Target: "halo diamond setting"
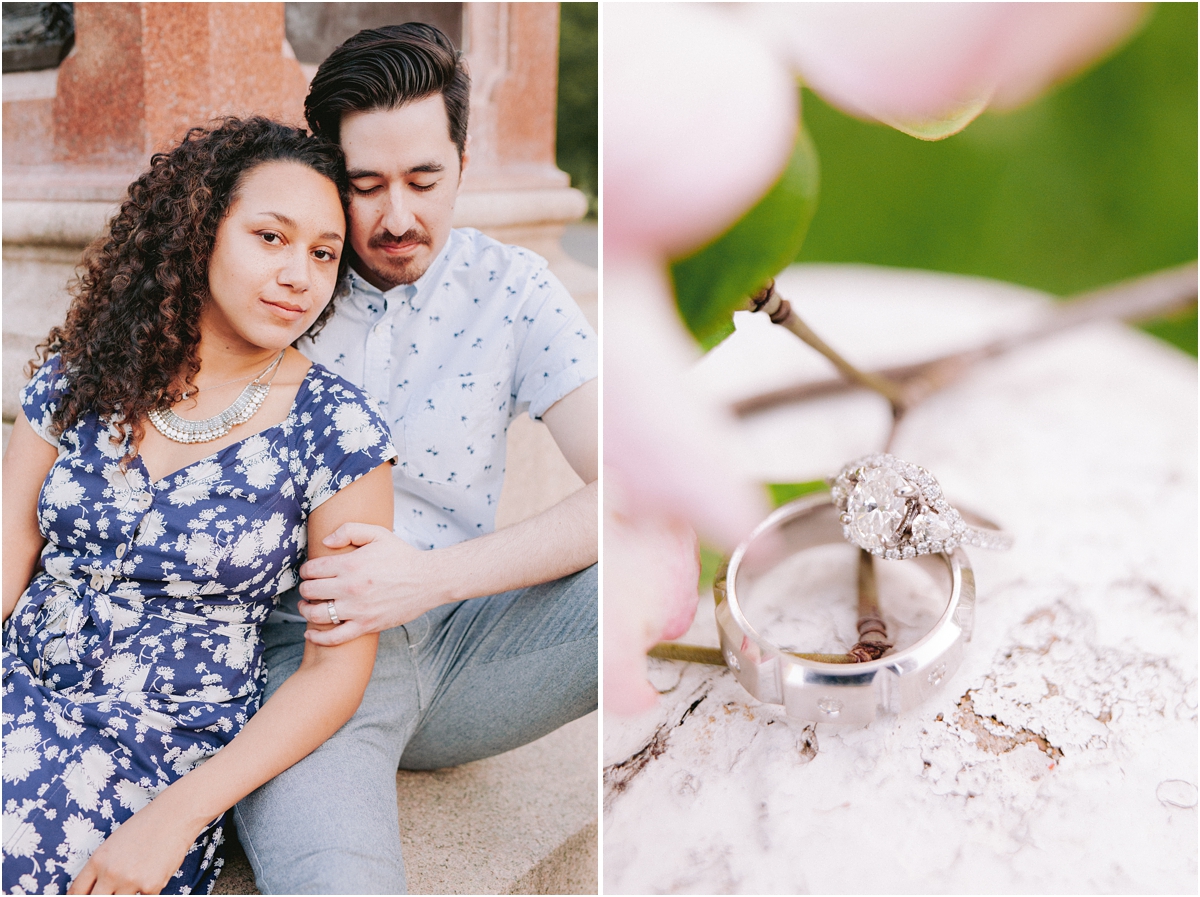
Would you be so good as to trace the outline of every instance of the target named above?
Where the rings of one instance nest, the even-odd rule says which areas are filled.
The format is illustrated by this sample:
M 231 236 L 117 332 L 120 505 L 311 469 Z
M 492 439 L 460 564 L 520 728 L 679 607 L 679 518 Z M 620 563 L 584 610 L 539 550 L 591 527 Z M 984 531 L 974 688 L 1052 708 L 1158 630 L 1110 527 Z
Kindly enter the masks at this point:
M 989 548 L 1007 548 L 1011 541 L 1005 534 L 985 532 L 967 524 L 959 512 L 947 503 L 935 478 L 926 469 L 888 454 L 874 454 L 849 463 L 830 482 L 833 502 L 840 511 L 845 539 L 874 555 L 890 559 L 904 559 L 926 554 L 952 551 L 962 543 Z

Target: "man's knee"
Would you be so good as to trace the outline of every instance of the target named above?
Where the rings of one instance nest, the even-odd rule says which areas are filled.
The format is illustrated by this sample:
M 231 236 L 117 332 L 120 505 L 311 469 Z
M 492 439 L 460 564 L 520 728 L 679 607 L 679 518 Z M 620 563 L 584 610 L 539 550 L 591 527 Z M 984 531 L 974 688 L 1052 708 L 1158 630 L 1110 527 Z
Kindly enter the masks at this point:
M 394 775 L 402 746 L 416 718 L 416 688 L 405 673 L 406 642 L 393 634 L 381 641 L 381 653 L 372 682 L 355 717 L 315 751 L 243 799 L 234 810 L 239 836 L 263 893 L 404 893 L 404 871 L 401 856 Z
M 252 859 L 257 888 L 264 894 L 375 894 L 398 895 L 407 893 L 404 871 L 399 855 L 387 856 L 370 851 L 360 844 L 349 845 L 336 844 L 325 846 L 309 845 L 294 852 L 285 864 L 273 864 L 266 867 Z M 243 844 L 249 858 L 252 852 L 243 836 Z
M 400 848 L 394 770 L 370 772 L 350 764 L 335 781 L 328 774 L 330 769 L 305 770 L 303 761 L 243 799 L 233 811 L 239 838 L 253 869 L 259 889 L 265 894 L 316 893 L 405 894 L 405 880 Z

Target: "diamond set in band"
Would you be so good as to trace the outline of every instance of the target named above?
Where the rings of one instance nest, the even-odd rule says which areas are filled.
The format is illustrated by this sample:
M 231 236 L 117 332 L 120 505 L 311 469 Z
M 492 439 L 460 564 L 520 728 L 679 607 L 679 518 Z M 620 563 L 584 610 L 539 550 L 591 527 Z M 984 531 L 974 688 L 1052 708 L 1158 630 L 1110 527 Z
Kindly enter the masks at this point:
M 831 718 L 837 717 L 840 713 L 844 706 L 843 702 L 834 698 L 826 696 L 817 701 L 817 707 L 822 713 Z
M 963 544 L 992 549 L 1005 549 L 1011 547 L 1011 537 L 998 530 L 987 530 L 968 525 L 959 513 L 946 502 L 935 478 L 924 468 L 886 454 L 875 454 L 847 464 L 830 482 L 833 502 L 840 511 L 844 534 L 847 540 L 874 555 L 890 559 L 903 559 L 925 554 L 948 552 Z

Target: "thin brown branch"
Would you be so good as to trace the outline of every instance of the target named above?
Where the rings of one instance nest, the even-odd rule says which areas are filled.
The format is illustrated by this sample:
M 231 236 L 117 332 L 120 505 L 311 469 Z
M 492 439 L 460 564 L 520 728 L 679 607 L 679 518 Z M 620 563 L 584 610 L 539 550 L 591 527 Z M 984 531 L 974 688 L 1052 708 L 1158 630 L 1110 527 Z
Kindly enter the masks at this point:
M 1064 302 L 1042 321 L 1025 331 L 998 339 L 978 347 L 917 363 L 880 369 L 869 373 L 900 385 L 903 396 L 902 407 L 910 408 L 931 394 L 962 378 L 973 365 L 1073 327 L 1097 321 L 1112 320 L 1136 323 L 1171 314 L 1191 307 L 1197 299 L 1197 265 L 1193 262 L 1084 293 Z M 746 416 L 785 404 L 814 399 L 868 386 L 860 377 L 853 382 L 838 378 L 827 378 L 763 393 L 737 402 L 731 407 L 737 416 Z
M 660 659 L 725 666 L 725 662 L 720 649 L 672 642 L 660 642 L 650 649 L 648 656 Z
M 896 384 L 884 376 L 859 370 L 820 338 L 795 312 L 790 303 L 776 292 L 773 279 L 761 291 L 749 300 L 747 307 L 749 311 L 759 311 L 767 314 L 772 322 L 789 330 L 804 342 L 828 359 L 847 380 L 883 395 L 892 405 L 896 417 L 901 414 L 905 404 L 904 396 Z
M 858 611 L 859 617 L 857 625 L 860 640 L 851 649 L 849 653 L 857 662 L 865 662 L 878 659 L 893 646 L 888 640 L 886 623 L 883 619 L 879 602 L 873 555 L 860 548 L 858 568 Z
M 720 649 L 672 642 L 660 642 L 650 649 L 648 656 L 660 659 L 725 666 L 725 661 Z M 856 658 L 847 654 L 832 654 L 784 652 L 794 657 L 807 660 L 829 663 L 853 663 L 858 662 Z

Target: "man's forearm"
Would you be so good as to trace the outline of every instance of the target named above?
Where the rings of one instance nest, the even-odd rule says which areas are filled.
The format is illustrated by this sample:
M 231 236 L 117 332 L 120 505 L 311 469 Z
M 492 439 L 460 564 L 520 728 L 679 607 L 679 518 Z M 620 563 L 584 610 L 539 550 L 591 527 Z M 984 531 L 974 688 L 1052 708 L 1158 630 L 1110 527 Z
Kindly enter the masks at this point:
M 407 544 L 385 527 L 351 523 L 342 526 L 323 541 L 325 546 L 335 549 L 354 547 L 354 552 L 310 559 L 302 568 L 300 613 L 313 624 L 328 624 L 332 618 L 329 601 L 334 603 L 341 624 L 326 632 L 306 631 L 306 639 L 321 645 L 338 645 L 366 632 L 377 632 L 410 622 L 435 607 L 460 600 L 499 593 L 561 578 L 595 563 L 598 556 L 598 488 L 595 481 L 540 514 L 496 532 L 441 549 L 422 551 Z
M 598 484 L 593 482 L 539 514 L 487 535 L 426 553 L 435 579 L 430 584 L 440 604 L 508 591 L 558 579 L 596 563 L 598 558 Z

